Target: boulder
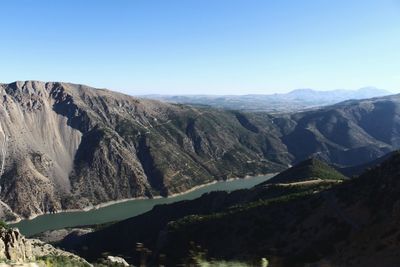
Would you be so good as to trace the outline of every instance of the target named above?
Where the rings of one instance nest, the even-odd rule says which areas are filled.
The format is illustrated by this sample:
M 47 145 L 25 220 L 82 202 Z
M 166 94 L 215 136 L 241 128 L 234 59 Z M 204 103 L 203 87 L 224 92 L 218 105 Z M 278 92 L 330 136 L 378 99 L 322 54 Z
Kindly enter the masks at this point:
M 126 260 L 121 257 L 113 256 L 107 256 L 107 261 L 113 264 L 119 264 L 123 266 L 129 266 L 129 265 L 126 261 Z

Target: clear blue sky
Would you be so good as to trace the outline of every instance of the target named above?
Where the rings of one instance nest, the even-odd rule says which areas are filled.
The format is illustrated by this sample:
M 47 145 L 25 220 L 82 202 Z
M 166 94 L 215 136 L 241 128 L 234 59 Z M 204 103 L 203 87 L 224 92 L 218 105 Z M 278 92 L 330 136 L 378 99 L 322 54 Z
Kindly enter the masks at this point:
M 400 93 L 400 0 L 162 0 L 10 0 L 0 2 L 0 82 L 31 79 L 49 81 L 66 81 L 122 91 L 131 94 L 159 93 L 184 94 L 206 93 L 211 94 L 235 94 L 285 92 L 297 88 L 333 89 L 340 88 L 354 89 L 365 86 L 376 86 Z

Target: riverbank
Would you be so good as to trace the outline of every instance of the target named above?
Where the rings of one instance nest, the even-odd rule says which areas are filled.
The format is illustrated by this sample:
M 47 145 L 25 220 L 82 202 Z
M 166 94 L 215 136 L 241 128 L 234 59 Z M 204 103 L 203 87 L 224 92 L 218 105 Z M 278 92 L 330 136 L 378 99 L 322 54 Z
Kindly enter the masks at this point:
M 228 182 L 236 180 L 250 179 L 255 177 L 264 176 L 268 176 L 272 175 L 271 178 L 278 173 L 268 173 L 266 174 L 260 174 L 253 176 L 246 175 L 245 177 L 237 177 L 231 178 L 224 180 L 215 180 L 208 183 L 203 184 L 192 187 L 185 191 L 178 193 L 171 194 L 166 197 L 159 196 L 155 196 L 151 198 L 147 197 L 140 197 L 128 198 L 116 200 L 109 201 L 102 203 L 88 206 L 84 208 L 78 209 L 64 209 L 58 210 L 54 212 L 48 212 L 37 214 L 32 215 L 27 218 L 20 218 L 14 221 L 6 221 L 7 224 L 16 224 L 22 221 L 32 220 L 40 216 L 54 214 L 74 212 L 85 212 L 102 208 L 117 204 L 118 204 L 130 201 L 139 200 L 152 199 L 173 198 L 179 196 L 184 195 L 199 189 L 218 183 Z
M 59 229 L 67 227 L 75 227 L 85 225 L 91 225 L 105 223 L 113 221 L 118 221 L 139 215 L 150 210 L 156 205 L 167 204 L 183 200 L 190 200 L 200 197 L 202 194 L 214 191 L 232 191 L 240 189 L 249 188 L 271 178 L 275 174 L 266 174 L 268 175 L 249 176 L 242 178 L 233 178 L 222 181 L 214 181 L 193 187 L 183 192 L 171 195 L 165 198 L 159 196 L 152 198 L 133 198 L 117 200 L 99 204 L 80 209 L 60 211 L 56 213 L 49 213 L 41 215 L 37 215 L 29 219 L 21 220 L 17 223 L 13 223 L 11 226 L 20 228 L 24 234 L 29 235 L 42 232 L 42 231 Z

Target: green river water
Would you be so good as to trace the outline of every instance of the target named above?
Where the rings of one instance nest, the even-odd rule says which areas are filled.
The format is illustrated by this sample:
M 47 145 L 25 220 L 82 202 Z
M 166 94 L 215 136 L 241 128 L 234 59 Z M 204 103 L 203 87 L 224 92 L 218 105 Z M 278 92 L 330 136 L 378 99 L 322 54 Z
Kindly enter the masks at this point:
M 19 228 L 21 233 L 28 236 L 36 234 L 45 231 L 78 226 L 98 224 L 121 220 L 136 216 L 152 209 L 155 205 L 172 203 L 178 201 L 195 199 L 208 192 L 217 191 L 230 191 L 247 188 L 251 188 L 255 185 L 267 180 L 273 176 L 273 174 L 248 178 L 225 181 L 207 185 L 187 193 L 172 197 L 151 199 L 135 199 L 113 204 L 103 207 L 86 211 L 63 212 L 54 214 L 48 214 L 42 215 L 30 220 L 24 220 L 10 226 Z

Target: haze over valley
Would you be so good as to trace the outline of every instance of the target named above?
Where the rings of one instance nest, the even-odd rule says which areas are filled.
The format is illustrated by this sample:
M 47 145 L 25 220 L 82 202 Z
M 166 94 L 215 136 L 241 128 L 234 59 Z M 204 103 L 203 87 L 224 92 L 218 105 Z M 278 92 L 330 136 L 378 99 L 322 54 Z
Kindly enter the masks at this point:
M 279 112 L 290 112 L 319 107 L 336 103 L 352 99 L 362 99 L 390 95 L 389 91 L 372 87 L 364 87 L 357 90 L 342 90 L 321 91 L 310 89 L 297 89 L 287 93 L 239 95 L 142 95 L 138 97 L 153 99 L 173 103 L 178 103 L 194 105 L 201 105 L 231 110 L 253 111 Z

